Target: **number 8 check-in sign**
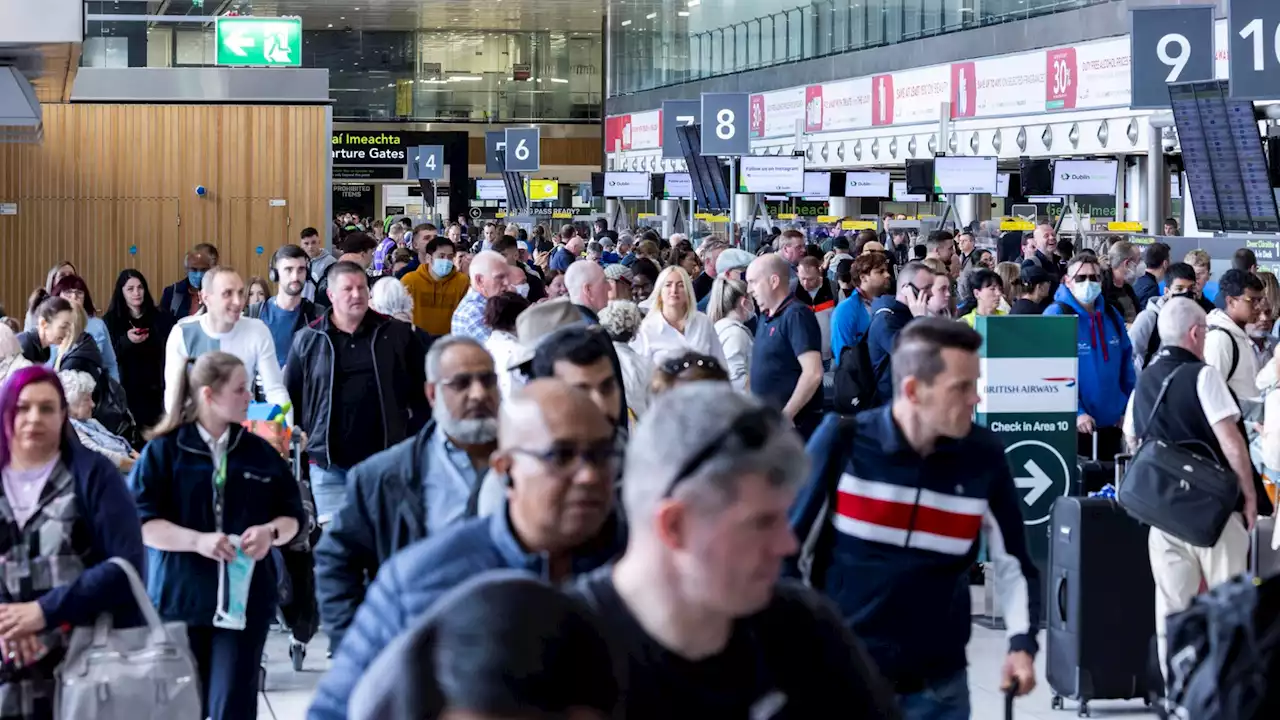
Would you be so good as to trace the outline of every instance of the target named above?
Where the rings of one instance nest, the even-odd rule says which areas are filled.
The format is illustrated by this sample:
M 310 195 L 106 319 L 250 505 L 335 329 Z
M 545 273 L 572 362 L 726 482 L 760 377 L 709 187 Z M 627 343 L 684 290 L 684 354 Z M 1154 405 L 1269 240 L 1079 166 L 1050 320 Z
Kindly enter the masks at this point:
M 729 156 L 746 155 L 750 153 L 750 135 L 749 131 L 750 97 L 748 93 L 702 93 L 701 98 L 700 127 L 700 136 L 703 155 Z
M 1168 108 L 1170 104 L 1168 85 L 1172 83 L 1212 80 L 1215 74 L 1214 43 L 1214 5 L 1196 6 L 1146 7 L 1131 9 L 1131 109 L 1150 109 Z

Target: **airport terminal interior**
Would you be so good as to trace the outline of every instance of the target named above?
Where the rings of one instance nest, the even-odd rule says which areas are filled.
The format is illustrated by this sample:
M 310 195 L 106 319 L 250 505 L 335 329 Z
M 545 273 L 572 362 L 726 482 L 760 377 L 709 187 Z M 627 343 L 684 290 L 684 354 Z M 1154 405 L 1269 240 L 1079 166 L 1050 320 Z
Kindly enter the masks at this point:
M 1218 720 L 1280 717 L 1280 360 L 1280 1 L 1264 0 L 44 0 L 0 5 L 0 719 L 350 720 L 695 720 L 1168 718 Z

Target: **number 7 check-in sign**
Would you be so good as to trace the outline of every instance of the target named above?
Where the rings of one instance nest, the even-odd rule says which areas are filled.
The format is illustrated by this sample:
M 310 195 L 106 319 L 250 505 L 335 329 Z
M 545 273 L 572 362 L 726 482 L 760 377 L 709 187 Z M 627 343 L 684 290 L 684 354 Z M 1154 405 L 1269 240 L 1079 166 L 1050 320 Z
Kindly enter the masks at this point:
M 678 127 L 697 123 L 701 105 L 700 100 L 667 100 L 662 102 L 661 117 L 662 129 L 661 133 L 662 155 L 663 159 L 682 159 L 683 156 L 676 131 Z

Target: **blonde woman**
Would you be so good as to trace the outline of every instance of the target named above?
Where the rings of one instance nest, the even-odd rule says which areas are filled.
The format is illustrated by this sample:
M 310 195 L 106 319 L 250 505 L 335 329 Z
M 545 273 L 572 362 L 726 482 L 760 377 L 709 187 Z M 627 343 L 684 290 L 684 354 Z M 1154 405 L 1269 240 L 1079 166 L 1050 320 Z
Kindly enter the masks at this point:
M 678 266 L 665 268 L 658 276 L 651 299 L 653 303 L 631 345 L 639 354 L 658 366 L 670 358 L 694 352 L 714 357 L 724 366 L 725 360 L 723 349 L 712 322 L 706 315 L 698 311 L 691 279 L 684 269 Z
M 716 333 L 723 349 L 730 383 L 741 392 L 748 392 L 749 373 L 754 341 L 753 336 L 744 323 L 755 315 L 755 306 L 748 294 L 746 284 L 741 280 L 729 279 L 721 276 L 713 283 L 708 304 L 708 317 L 713 322 Z

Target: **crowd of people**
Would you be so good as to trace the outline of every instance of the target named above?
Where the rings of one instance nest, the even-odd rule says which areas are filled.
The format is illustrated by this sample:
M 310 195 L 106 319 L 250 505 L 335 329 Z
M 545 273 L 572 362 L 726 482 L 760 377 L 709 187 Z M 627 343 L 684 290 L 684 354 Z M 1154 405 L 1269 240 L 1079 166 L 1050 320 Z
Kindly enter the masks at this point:
M 0 717 L 51 717 L 56 667 L 69 630 L 109 613 L 119 626 L 138 620 L 125 575 L 107 560 L 121 557 L 142 571 L 162 619 L 186 624 L 207 718 L 254 718 L 262 651 L 279 608 L 280 575 L 293 576 L 292 609 L 283 616 L 301 647 L 320 624 L 334 662 L 319 687 L 309 718 L 520 717 L 575 711 L 574 717 L 772 717 L 956 718 L 968 716 L 969 596 L 960 593 L 984 536 L 1005 612 L 1009 649 L 999 682 L 1018 695 L 1033 690 L 1042 582 L 1027 552 L 1019 497 L 997 437 L 973 423 L 979 384 L 978 318 L 1008 314 L 1078 315 L 1080 442 L 1118 453 L 1124 437 L 1210 430 L 1225 463 L 1241 471 L 1241 531 L 1270 506 L 1249 468 L 1280 463 L 1280 396 L 1262 398 L 1276 382 L 1274 318 L 1280 286 L 1243 253 L 1210 292 L 1207 255 L 1171 264 L 1167 246 L 1113 241 L 1097 252 L 1066 253 L 1049 226 L 1039 226 L 1022 247 L 1022 263 L 1000 262 L 968 232 L 934 231 L 917 246 L 901 231 L 811 238 L 801 229 L 781 229 L 755 254 L 724 238 L 613 232 L 602 219 L 589 228 L 414 223 L 404 217 L 366 225 L 340 215 L 331 252 L 313 227 L 273 252 L 263 278 L 220 264 L 216 246 L 199 244 L 185 256 L 185 274 L 154 299 L 147 277 L 123 270 L 103 311 L 71 262 L 57 263 L 34 294 L 23 326 L 0 325 L 0 446 L 9 598 L 0 607 L 0 649 L 16 674 L 0 675 Z M 1196 550 L 1152 539 L 1160 613 L 1185 608 L 1197 569 L 1211 584 L 1240 569 L 1239 539 L 1224 532 L 1221 551 L 1192 565 L 1173 561 Z M 1146 392 L 1177 362 L 1209 367 L 1168 400 L 1202 408 L 1205 422 L 1152 429 Z M 255 399 L 283 413 L 302 447 L 300 466 L 246 420 Z M 838 376 L 856 367 L 870 380 L 857 415 L 833 415 Z

